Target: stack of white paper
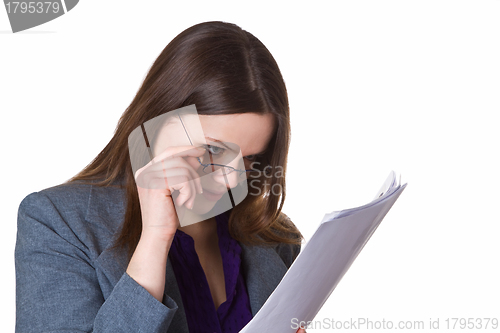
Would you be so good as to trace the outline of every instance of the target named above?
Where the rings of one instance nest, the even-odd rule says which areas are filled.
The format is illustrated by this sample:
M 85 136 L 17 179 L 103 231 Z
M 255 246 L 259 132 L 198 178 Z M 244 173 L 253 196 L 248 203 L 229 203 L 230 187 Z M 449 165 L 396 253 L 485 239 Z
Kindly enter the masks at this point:
M 395 173 L 392 172 L 372 202 L 360 207 L 326 214 L 318 228 L 289 269 L 277 287 L 255 316 L 240 332 L 245 333 L 258 333 L 270 331 L 282 333 L 298 331 L 292 327 L 292 318 L 295 323 L 312 321 L 378 226 L 404 189 L 407 184 L 400 185 Z

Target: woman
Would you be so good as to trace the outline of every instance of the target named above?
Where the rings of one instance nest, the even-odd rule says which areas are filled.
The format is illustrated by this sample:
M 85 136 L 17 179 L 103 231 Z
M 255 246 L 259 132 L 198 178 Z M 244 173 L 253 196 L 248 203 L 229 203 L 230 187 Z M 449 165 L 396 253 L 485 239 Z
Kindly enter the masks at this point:
M 221 22 L 206 22 L 184 30 L 166 47 L 153 64 L 136 96 L 122 116 L 112 139 L 99 155 L 82 171 L 66 183 L 27 196 L 20 205 L 16 249 L 16 330 L 20 332 L 60 331 L 103 332 L 237 332 L 254 316 L 277 285 L 300 251 L 302 234 L 281 211 L 285 195 L 285 173 L 290 134 L 288 99 L 284 82 L 276 63 L 266 47 L 254 36 L 235 25 Z M 148 146 L 154 145 L 153 160 L 138 170 L 132 170 L 129 140 L 133 131 L 152 119 L 189 105 L 195 105 L 208 144 L 201 148 L 178 145 L 161 147 L 161 134 L 176 138 L 171 130 L 158 131 L 158 138 L 149 138 Z M 212 209 L 211 204 L 225 191 L 240 185 L 227 177 L 223 181 L 219 174 L 204 174 L 203 158 L 208 148 L 213 155 L 218 143 L 230 142 L 239 147 L 245 170 L 255 169 L 258 175 L 246 180 L 256 189 L 230 210 L 196 223 L 180 226 L 178 212 L 181 207 L 196 217 Z M 148 186 L 163 177 L 165 186 Z

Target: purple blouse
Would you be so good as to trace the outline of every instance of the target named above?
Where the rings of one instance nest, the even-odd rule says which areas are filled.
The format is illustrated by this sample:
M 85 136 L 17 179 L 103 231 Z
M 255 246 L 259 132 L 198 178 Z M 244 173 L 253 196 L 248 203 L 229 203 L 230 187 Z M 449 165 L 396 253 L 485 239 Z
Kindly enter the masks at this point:
M 226 333 L 238 332 L 252 319 L 252 315 L 246 285 L 240 269 L 240 258 L 241 248 L 236 240 L 229 235 L 228 224 L 229 211 L 216 217 L 217 225 L 218 242 L 221 253 L 225 281 L 226 299 L 216 311 L 207 280 L 194 247 L 194 241 L 192 237 L 178 229 L 177 230 L 168 255 L 174 271 L 180 292 L 190 333 L 205 333 L 209 332 Z

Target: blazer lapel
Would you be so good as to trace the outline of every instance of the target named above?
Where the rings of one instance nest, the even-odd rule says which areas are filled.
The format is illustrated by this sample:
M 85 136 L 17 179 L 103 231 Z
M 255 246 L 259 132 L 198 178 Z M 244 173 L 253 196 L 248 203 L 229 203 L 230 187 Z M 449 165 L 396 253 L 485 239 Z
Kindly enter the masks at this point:
M 187 320 L 180 292 L 173 269 L 171 263 L 169 259 L 167 259 L 166 275 L 165 294 L 171 297 L 175 301 L 178 306 L 178 308 L 175 314 L 169 327 L 168 332 L 178 333 L 176 332 L 185 333 L 189 333 Z
M 252 315 L 255 316 L 256 314 L 277 286 L 287 271 L 287 267 L 273 247 L 255 246 L 248 246 L 242 243 L 238 242 L 242 249 L 241 258 L 242 271 L 245 279 L 251 307 Z

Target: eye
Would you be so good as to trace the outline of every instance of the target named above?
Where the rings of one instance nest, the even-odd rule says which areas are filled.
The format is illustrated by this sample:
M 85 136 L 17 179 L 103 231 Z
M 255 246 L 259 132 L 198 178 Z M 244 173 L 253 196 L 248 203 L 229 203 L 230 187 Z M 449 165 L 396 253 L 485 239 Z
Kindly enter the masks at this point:
M 253 161 L 257 159 L 258 155 L 247 155 L 249 156 L 245 156 L 244 158 L 250 161 Z
M 210 154 L 215 155 L 219 155 L 223 153 L 226 149 L 216 146 L 210 145 L 206 145 L 206 148 Z

